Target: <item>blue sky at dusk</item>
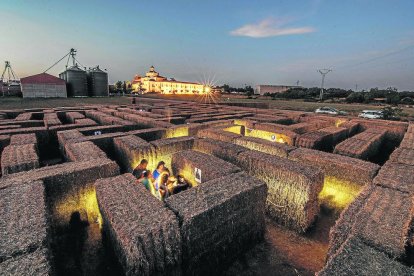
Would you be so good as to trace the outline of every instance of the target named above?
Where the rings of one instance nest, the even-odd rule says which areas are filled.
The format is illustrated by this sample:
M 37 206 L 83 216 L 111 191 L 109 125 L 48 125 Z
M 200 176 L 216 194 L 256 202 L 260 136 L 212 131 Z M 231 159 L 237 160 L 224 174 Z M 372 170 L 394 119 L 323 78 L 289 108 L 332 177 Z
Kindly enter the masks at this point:
M 0 40 L 0 60 L 10 60 L 19 77 L 42 72 L 69 51 L 72 47 L 78 50 L 78 59 L 85 67 L 98 65 L 109 70 L 110 81 L 130 79 L 136 74 L 144 74 L 152 64 L 164 76 L 189 81 L 212 81 L 218 84 L 227 83 L 233 85 L 279 84 L 294 85 L 299 79 L 301 86 L 320 86 L 319 68 L 330 68 L 334 70 L 327 76 L 326 83 L 328 87 L 354 88 L 357 83 L 359 89 L 394 86 L 402 90 L 414 90 L 414 0 L 357 0 L 341 1 L 313 0 L 291 1 L 199 1 L 195 0 L 145 1 L 134 0 L 126 1 L 83 0 L 61 1 L 38 0 L 34 1 L 2 0 L 0 4 L 0 16 L 2 24 Z M 56 75 L 65 69 L 62 63 L 49 72 Z

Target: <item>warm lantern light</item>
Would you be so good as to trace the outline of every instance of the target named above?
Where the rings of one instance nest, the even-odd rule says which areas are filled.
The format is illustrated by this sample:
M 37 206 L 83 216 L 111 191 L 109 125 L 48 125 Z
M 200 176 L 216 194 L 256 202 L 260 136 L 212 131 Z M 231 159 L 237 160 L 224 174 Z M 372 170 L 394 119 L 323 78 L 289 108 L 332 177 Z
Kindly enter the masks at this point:
M 361 186 L 348 181 L 343 180 L 333 177 L 325 176 L 324 185 L 322 190 L 319 195 L 319 199 L 321 203 L 329 208 L 341 210 L 347 206 L 352 202 L 353 202 L 357 195 L 358 195 L 362 188 Z

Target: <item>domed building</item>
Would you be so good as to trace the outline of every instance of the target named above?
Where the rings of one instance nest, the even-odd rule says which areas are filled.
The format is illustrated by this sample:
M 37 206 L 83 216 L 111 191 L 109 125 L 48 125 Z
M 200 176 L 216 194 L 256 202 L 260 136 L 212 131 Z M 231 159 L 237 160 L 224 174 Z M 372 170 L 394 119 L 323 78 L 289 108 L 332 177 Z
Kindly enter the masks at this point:
M 152 92 L 164 94 L 204 94 L 210 92 L 210 88 L 205 85 L 193 82 L 187 82 L 177 81 L 174 79 L 168 79 L 162 76 L 155 70 L 154 66 L 151 66 L 148 72 L 144 76 L 136 75 L 132 81 L 131 86 L 134 92 L 143 94 Z

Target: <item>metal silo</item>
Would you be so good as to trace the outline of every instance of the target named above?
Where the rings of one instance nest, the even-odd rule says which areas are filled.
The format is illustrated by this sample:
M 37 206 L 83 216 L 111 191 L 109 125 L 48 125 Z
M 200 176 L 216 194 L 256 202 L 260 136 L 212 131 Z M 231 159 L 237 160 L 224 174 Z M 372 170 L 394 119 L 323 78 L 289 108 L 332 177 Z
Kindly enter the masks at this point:
M 85 71 L 78 67 L 78 65 L 74 65 L 59 75 L 60 77 L 61 78 L 65 80 L 67 84 L 67 91 L 68 97 L 87 97 L 88 95 L 87 79 L 87 75 Z
M 91 68 L 89 69 L 87 73 L 88 77 L 89 95 L 95 97 L 107 97 L 109 93 L 108 88 L 108 74 L 100 69 L 98 65 L 97 67 Z

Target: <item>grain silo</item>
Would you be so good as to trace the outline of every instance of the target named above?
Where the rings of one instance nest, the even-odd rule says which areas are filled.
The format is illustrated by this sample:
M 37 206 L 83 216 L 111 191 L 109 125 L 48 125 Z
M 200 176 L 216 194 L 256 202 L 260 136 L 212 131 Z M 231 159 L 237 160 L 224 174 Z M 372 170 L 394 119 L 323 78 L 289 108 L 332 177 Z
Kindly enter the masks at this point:
M 98 65 L 97 67 L 91 68 L 87 71 L 89 93 L 89 95 L 93 97 L 106 97 L 109 95 L 108 86 L 108 74 L 100 69 Z
M 67 93 L 69 97 L 88 97 L 87 76 L 86 71 L 85 71 L 80 68 L 79 68 L 77 64 L 75 64 L 59 75 L 61 79 L 65 80 L 67 84 Z

